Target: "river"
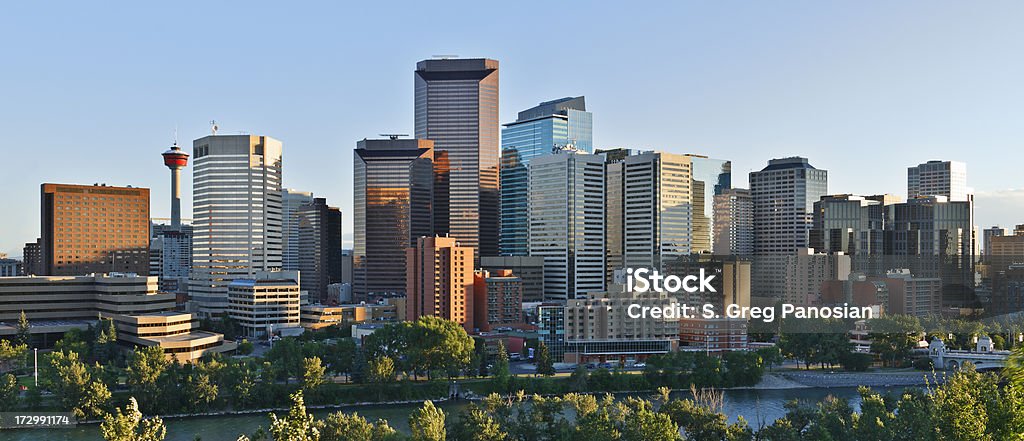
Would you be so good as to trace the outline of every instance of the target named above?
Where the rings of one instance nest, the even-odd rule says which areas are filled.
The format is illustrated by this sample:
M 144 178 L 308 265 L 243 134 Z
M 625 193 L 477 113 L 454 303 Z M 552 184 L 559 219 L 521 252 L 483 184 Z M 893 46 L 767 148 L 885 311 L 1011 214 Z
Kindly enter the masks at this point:
M 859 410 L 860 399 L 856 388 L 815 388 L 764 390 L 745 389 L 741 390 L 727 390 L 724 395 L 724 412 L 733 422 L 741 414 L 755 429 L 761 420 L 767 425 L 785 414 L 784 404 L 793 398 L 815 403 L 828 395 L 849 399 L 854 409 Z M 240 433 L 252 433 L 259 426 L 266 428 L 270 422 L 268 416 L 263 414 L 184 418 L 164 420 L 167 427 L 167 441 L 193 441 L 197 436 L 206 441 L 234 441 Z M 28 429 L 0 432 L 0 439 L 14 441 L 44 440 L 49 441 L 83 441 L 100 440 L 99 425 L 86 425 L 71 429 Z M 381 418 L 388 420 L 389 424 L 398 430 L 408 432 L 408 414 L 418 405 L 391 405 L 387 406 L 370 406 L 342 409 L 348 412 L 357 412 L 371 421 Z M 465 406 L 466 402 L 446 402 L 439 405 L 451 417 L 458 413 Z M 319 419 L 336 410 L 313 410 Z M 689 392 L 674 392 L 673 397 L 690 397 Z M 874 388 L 881 394 L 886 388 Z

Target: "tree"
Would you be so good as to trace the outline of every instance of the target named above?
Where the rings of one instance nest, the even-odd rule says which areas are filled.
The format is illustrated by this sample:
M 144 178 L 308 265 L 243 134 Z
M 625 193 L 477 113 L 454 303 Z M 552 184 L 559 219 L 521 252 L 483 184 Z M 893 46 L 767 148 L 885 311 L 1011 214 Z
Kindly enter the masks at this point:
M 271 420 L 270 431 L 272 440 L 277 441 L 318 441 L 320 438 L 320 425 L 311 414 L 307 413 L 304 403 L 302 390 L 298 390 L 290 396 L 292 403 L 288 414 L 283 418 L 279 418 L 273 412 L 270 416 Z
M 494 389 L 501 392 L 506 392 L 508 387 L 511 376 L 510 370 L 509 357 L 503 342 L 499 341 L 496 355 L 490 372 L 493 379 Z
M 970 364 L 965 364 L 964 370 L 953 374 L 943 386 L 935 389 L 931 395 L 934 405 L 934 416 L 933 421 L 940 440 L 958 441 L 975 440 L 983 441 L 992 440 L 991 435 L 986 433 L 989 417 L 984 401 L 979 392 L 982 381 L 981 374 L 977 373 Z
M 186 377 L 184 394 L 191 413 L 206 411 L 217 398 L 219 389 L 217 384 L 211 382 L 210 377 L 207 373 L 201 372 L 194 372 Z
M 105 384 L 94 379 L 87 366 L 79 359 L 79 355 L 73 352 L 67 353 L 58 351 L 51 353 L 50 360 L 51 370 L 44 380 L 50 390 L 54 392 L 63 408 L 70 409 L 79 419 L 100 417 L 105 414 L 104 408 L 111 395 Z
M 320 440 L 325 441 L 384 441 L 396 437 L 397 433 L 385 420 L 379 420 L 375 423 L 371 423 L 356 413 L 349 414 L 339 411 L 330 414 L 325 418 Z
M 626 414 L 622 423 L 622 441 L 674 441 L 679 440 L 679 428 L 668 415 L 656 413 L 650 407 L 650 403 L 646 401 L 640 401 L 641 405 Z
M 870 319 L 868 324 L 872 332 L 868 337 L 872 340 L 871 351 L 880 355 L 885 366 L 896 366 L 909 357 L 911 351 L 920 339 L 923 330 L 920 321 L 917 317 L 906 315 L 891 315 L 886 317 Z
M 547 376 L 551 376 L 555 375 L 555 370 L 549 349 L 545 343 L 541 341 L 538 347 L 538 353 L 536 361 L 537 369 L 537 374 Z
M 408 328 L 407 340 L 408 344 L 407 355 L 411 370 L 427 372 L 428 378 L 432 378 L 432 372 L 444 372 L 450 377 L 458 374 L 469 365 L 474 347 L 473 339 L 468 335 L 462 325 L 452 321 L 432 316 L 422 316 Z
M 99 325 L 96 329 L 95 342 L 93 350 L 93 357 L 97 362 L 104 363 L 108 363 L 118 354 L 117 343 L 117 333 L 115 323 L 110 319 L 101 319 Z
M 15 341 L 17 345 L 25 345 L 27 346 L 31 345 L 31 337 L 30 330 L 31 326 L 23 309 L 20 313 L 16 326 L 16 334 Z
M 324 367 L 322 366 L 321 359 L 317 357 L 303 358 L 303 388 L 307 391 L 313 391 L 320 387 L 325 381 L 326 372 Z
M 5 371 L 22 368 L 26 362 L 28 351 L 28 345 L 12 343 L 11 341 L 0 339 L 0 371 Z
M 781 352 L 777 346 L 773 346 L 756 349 L 756 353 L 761 357 L 763 365 L 767 367 L 770 372 L 772 370 L 773 366 L 782 364 L 784 360 Z
M 386 384 L 394 381 L 395 375 L 394 361 L 390 357 L 382 356 L 370 361 L 367 365 L 366 377 L 368 382 L 379 384 Z
M 132 397 L 123 411 L 119 408 L 113 414 L 109 414 L 100 425 L 100 433 L 106 441 L 163 441 L 166 435 L 166 429 L 162 421 L 158 416 L 150 419 L 143 419 L 142 414 L 139 410 L 137 401 Z
M 895 439 L 894 426 L 895 414 L 889 410 L 883 397 L 862 386 L 859 390 L 862 399 L 860 416 L 856 420 L 856 426 L 853 432 L 853 438 L 859 441 L 889 441 Z
M 6 412 L 14 410 L 18 404 L 19 392 L 17 378 L 11 374 L 5 374 L 0 377 L 0 411 Z
M 445 413 L 434 405 L 431 401 L 427 400 L 422 407 L 412 412 L 409 418 L 409 424 L 412 435 L 412 441 L 445 441 L 446 437 L 445 420 Z
M 137 398 L 141 397 L 141 406 L 148 411 L 157 411 L 160 406 L 158 381 L 167 368 L 169 363 L 160 346 L 136 348 L 128 357 L 127 366 L 125 370 L 126 382 L 133 394 Z
M 463 411 L 459 422 L 455 430 L 457 439 L 464 441 L 503 441 L 509 438 L 508 433 L 503 431 L 501 426 L 491 415 L 474 404 L 472 404 Z

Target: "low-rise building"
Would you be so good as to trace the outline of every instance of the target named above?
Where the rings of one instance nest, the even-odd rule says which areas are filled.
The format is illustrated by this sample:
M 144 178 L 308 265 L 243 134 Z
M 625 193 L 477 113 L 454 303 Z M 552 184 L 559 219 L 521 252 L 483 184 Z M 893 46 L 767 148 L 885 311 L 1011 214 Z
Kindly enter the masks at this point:
M 497 327 L 520 324 L 523 322 L 522 303 L 522 294 L 523 288 L 522 279 L 507 270 L 477 271 L 474 275 L 473 304 L 475 309 L 474 313 L 475 327 L 482 332 L 488 332 Z
M 360 304 L 338 305 L 334 306 L 318 304 L 302 305 L 300 315 L 300 322 L 302 327 L 309 329 L 319 329 L 331 326 L 364 323 L 396 322 L 398 318 L 397 306 L 393 304 Z
M 154 346 L 162 347 L 165 354 L 183 363 L 198 359 L 208 353 L 221 353 L 237 349 L 237 343 L 225 340 L 223 334 L 198 330 L 197 321 L 192 314 L 168 311 L 166 312 L 137 315 L 117 315 L 110 317 L 114 320 L 118 333 L 118 341 L 124 344 L 147 347 Z
M 291 328 L 300 328 L 300 309 L 302 301 L 298 271 L 264 272 L 256 272 L 255 279 L 237 279 L 228 284 L 228 315 L 242 326 L 244 334 L 251 337 L 262 337 Z

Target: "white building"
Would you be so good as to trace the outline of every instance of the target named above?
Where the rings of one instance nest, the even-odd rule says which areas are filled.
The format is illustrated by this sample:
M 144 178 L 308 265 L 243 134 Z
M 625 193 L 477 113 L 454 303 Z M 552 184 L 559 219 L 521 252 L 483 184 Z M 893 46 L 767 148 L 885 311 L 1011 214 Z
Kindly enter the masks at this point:
M 233 280 L 228 287 L 228 315 L 242 326 L 246 336 L 255 337 L 266 336 L 285 329 L 300 327 L 301 311 L 303 300 L 300 288 L 299 273 L 294 271 L 282 271 L 280 272 L 258 272 L 251 278 Z
M 908 168 L 908 199 L 930 196 L 945 196 L 950 201 L 967 201 L 972 191 L 967 185 L 967 172 L 965 163 L 956 161 L 943 161 L 933 160 Z
M 564 151 L 532 159 L 528 167 L 529 256 L 544 257 L 544 298 L 549 299 L 573 299 L 578 295 L 605 290 L 605 244 L 604 231 L 605 203 L 604 157 Z
M 193 141 L 194 175 L 193 230 L 193 266 L 190 279 L 190 297 L 201 316 L 218 315 L 224 313 L 228 305 L 228 284 L 235 279 L 254 277 L 256 272 L 282 268 L 282 143 L 270 137 L 251 135 L 211 135 Z

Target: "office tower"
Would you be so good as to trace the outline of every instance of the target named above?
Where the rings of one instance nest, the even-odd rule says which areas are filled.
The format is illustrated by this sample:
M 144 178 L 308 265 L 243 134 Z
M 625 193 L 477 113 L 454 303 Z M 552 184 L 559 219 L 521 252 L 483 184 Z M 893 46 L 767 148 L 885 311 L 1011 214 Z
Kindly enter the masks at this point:
M 847 280 L 851 271 L 851 261 L 849 256 L 842 253 L 819 253 L 811 248 L 801 248 L 795 253 L 786 257 L 785 272 L 783 276 L 785 288 L 782 298 L 786 303 L 797 305 L 810 305 L 819 303 L 823 283 L 832 280 Z
M 687 154 L 691 161 L 692 217 L 692 232 L 691 253 L 709 253 L 713 251 L 715 242 L 719 239 L 714 235 L 714 203 L 715 197 L 731 188 L 731 161 L 715 159 L 699 155 Z
M 358 141 L 354 154 L 354 203 L 353 208 L 354 230 L 353 268 L 354 276 L 353 294 L 356 301 L 365 301 L 370 298 L 406 293 L 406 249 L 415 245 L 417 237 L 432 236 L 433 160 L 433 142 L 428 140 L 400 139 L 395 138 Z
M 624 250 L 624 219 L 625 211 L 624 186 L 624 158 L 635 153 L 630 149 L 616 148 L 618 149 L 599 150 L 595 153 L 605 158 L 605 187 L 606 193 L 605 202 L 605 229 L 606 263 L 605 280 L 607 285 L 613 283 L 615 278 L 615 272 L 624 268 L 623 262 Z
M 969 196 L 969 201 L 950 201 L 944 196 L 919 197 L 886 206 L 887 221 L 884 247 L 888 266 L 892 268 L 909 268 L 913 276 L 928 278 L 937 277 L 943 280 L 943 306 L 960 307 L 977 307 L 973 290 L 974 275 L 973 197 Z
M 621 237 L 621 244 L 611 243 L 610 248 L 622 250 L 622 266 L 636 268 L 641 267 L 663 269 L 673 261 L 693 252 L 693 224 L 692 157 L 661 152 L 645 152 L 624 157 L 620 168 L 608 166 L 608 181 L 621 182 L 621 203 L 608 209 L 613 210 L 621 206 L 621 232 L 609 233 L 609 236 Z M 616 212 L 608 217 L 619 217 Z
M 311 203 L 300 207 L 297 214 L 299 251 L 298 267 L 302 280 L 301 289 L 307 292 L 311 303 L 320 303 L 326 300 L 328 285 L 341 282 L 341 251 L 342 247 L 341 214 L 338 208 L 328 206 L 325 198 L 315 198 Z
M 760 171 L 750 173 L 749 178 L 754 206 L 755 254 L 789 253 L 808 246 L 808 234 L 812 225 L 813 204 L 827 193 L 827 171 L 817 169 L 810 165 L 806 158 L 793 157 L 769 160 L 769 165 Z
M 193 227 L 189 224 L 182 224 L 179 220 L 179 226 L 175 228 L 167 224 L 151 223 L 150 266 L 150 275 L 155 275 L 159 277 L 161 290 L 165 292 L 173 292 L 187 295 L 192 261 L 192 247 Z
M 971 191 L 967 186 L 967 177 L 966 164 L 958 161 L 944 161 L 932 160 L 913 167 L 908 167 L 908 199 L 919 197 L 936 196 L 945 196 L 950 201 L 967 201 Z
M 750 190 L 754 208 L 754 258 L 752 277 L 756 296 L 778 299 L 785 296 L 784 276 L 788 258 L 803 248 L 807 248 L 813 219 L 813 204 L 827 193 L 827 171 L 814 168 L 806 158 L 792 157 L 771 160 L 763 170 L 749 173 Z
M 500 182 L 501 210 L 500 253 L 504 256 L 524 256 L 528 254 L 527 187 L 527 166 L 532 158 L 553 153 L 553 149 L 571 146 L 582 152 L 589 153 L 593 151 L 592 114 L 586 111 L 584 96 L 570 97 L 541 103 L 537 106 L 520 112 L 515 122 L 506 124 L 502 132 L 502 140 Z
M 258 271 L 250 278 L 241 278 L 233 280 L 228 287 L 228 303 L 227 314 L 242 327 L 244 335 L 248 337 L 258 337 L 269 336 L 283 329 L 300 327 L 300 314 L 302 303 L 300 288 L 301 281 L 298 271 Z
M 605 286 L 604 206 L 604 159 L 596 155 L 560 151 L 555 154 L 534 158 L 529 165 L 528 199 L 529 203 L 529 256 L 544 258 L 544 296 L 546 300 L 567 300 L 592 292 L 603 291 Z
M 462 246 L 455 238 L 445 237 L 421 237 L 416 240 L 415 246 L 407 249 L 407 319 L 411 321 L 423 316 L 434 316 L 462 324 L 467 331 L 472 331 L 474 326 L 473 307 L 473 293 L 474 279 L 473 272 L 474 252 L 473 248 Z
M 282 142 L 269 137 L 253 135 L 212 135 L 193 140 L 194 175 L 193 230 L 193 267 L 190 279 L 190 296 L 202 317 L 224 314 L 228 304 L 228 284 L 237 279 L 254 277 L 256 272 L 282 268 Z
M 493 272 L 482 270 L 474 273 L 473 303 L 475 327 L 482 332 L 488 332 L 495 328 L 523 323 L 522 298 L 523 285 L 521 279 L 510 270 L 501 270 Z
M 44 275 L 44 270 L 42 264 L 41 238 L 37 238 L 36 242 L 27 242 L 23 248 L 23 270 L 25 275 Z
M 882 205 L 879 201 L 873 200 L 860 196 L 845 194 L 843 195 L 826 195 L 813 204 L 812 226 L 809 236 L 810 247 L 820 252 L 842 252 L 850 255 L 863 254 L 879 254 L 882 250 L 884 223 L 883 210 L 873 209 Z
M 1011 265 L 1018 264 L 1024 264 L 1024 225 L 1017 225 L 1013 235 L 997 235 L 990 238 L 991 241 L 986 251 L 986 257 L 992 271 L 998 272 L 1007 270 Z
M 544 258 L 535 256 L 502 256 L 498 257 L 481 257 L 481 269 L 495 272 L 507 269 L 522 280 L 522 302 L 541 302 L 544 298 Z
M 753 202 L 749 190 L 736 188 L 726 190 L 714 196 L 714 246 L 713 253 L 719 255 L 728 255 L 749 256 L 753 254 L 754 242 L 753 211 Z
M 983 229 L 983 254 L 987 259 L 991 254 L 991 245 L 993 237 L 1000 237 L 1008 235 L 1009 231 L 1005 228 L 997 226 L 992 226 L 994 227 Z
M 465 246 L 478 250 L 477 256 L 496 256 L 498 251 L 499 199 L 499 131 L 498 110 L 499 82 L 498 61 L 487 59 L 432 59 L 418 62 L 415 74 L 415 133 L 417 138 L 431 140 L 434 144 L 434 160 L 438 167 L 434 207 L 434 233 L 443 236 L 447 234 L 457 239 Z
M 299 270 L 299 260 L 301 255 L 299 247 L 299 226 L 300 220 L 298 215 L 301 207 L 313 203 L 313 193 L 291 189 L 283 189 L 282 194 L 282 228 L 283 232 L 282 243 L 282 269 L 290 271 Z
M 96 184 L 92 186 L 48 183 L 41 186 L 41 258 L 42 266 L 40 275 L 82 275 L 94 273 L 123 272 L 147 275 L 149 266 L 149 204 L 150 190 L 145 188 L 117 187 Z

